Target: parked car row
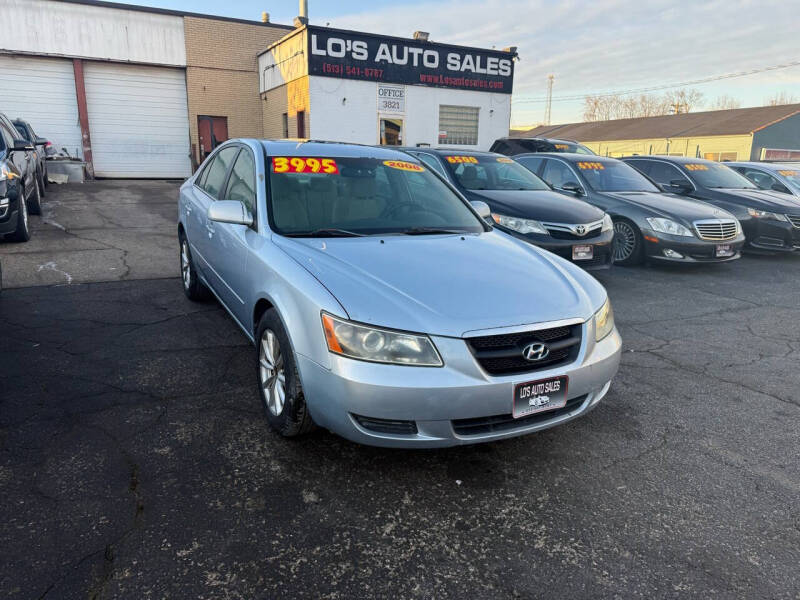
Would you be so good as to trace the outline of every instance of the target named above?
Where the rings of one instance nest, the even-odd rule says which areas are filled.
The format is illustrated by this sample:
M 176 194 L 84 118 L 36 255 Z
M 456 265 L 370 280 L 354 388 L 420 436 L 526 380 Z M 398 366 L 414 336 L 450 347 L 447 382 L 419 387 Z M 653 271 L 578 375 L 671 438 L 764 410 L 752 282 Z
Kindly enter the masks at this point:
M 41 200 L 45 192 L 44 148 L 46 140 L 37 137 L 28 123 L 18 120 L 13 122 L 0 112 L 0 237 L 17 242 L 24 242 L 30 239 L 29 214 L 41 214 Z

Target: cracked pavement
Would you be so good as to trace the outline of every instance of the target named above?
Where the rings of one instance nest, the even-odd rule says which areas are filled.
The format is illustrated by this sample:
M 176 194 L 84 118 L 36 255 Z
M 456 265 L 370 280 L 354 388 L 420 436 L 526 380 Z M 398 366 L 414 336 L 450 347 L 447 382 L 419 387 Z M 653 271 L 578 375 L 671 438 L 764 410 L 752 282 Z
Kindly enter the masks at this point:
M 505 598 L 800 598 L 800 367 L 800 257 L 751 257 L 715 267 L 615 269 L 597 276 L 609 291 L 624 344 L 623 364 L 606 399 L 589 415 L 557 428 L 505 442 L 435 451 L 402 451 L 361 447 L 322 431 L 288 442 L 267 430 L 256 393 L 253 349 L 216 302 L 193 304 L 184 298 L 177 274 L 177 240 L 157 223 L 173 218 L 174 187 L 165 186 L 140 218 L 158 231 L 137 243 L 115 235 L 112 221 L 98 221 L 94 232 L 62 243 L 85 244 L 89 236 L 126 249 L 130 270 L 122 281 L 97 282 L 122 256 L 102 248 L 86 284 L 75 268 L 73 284 L 4 290 L 0 296 L 0 503 L 5 510 L 0 526 L 0 596 L 11 598 Z M 151 276 L 135 253 L 162 253 L 171 263 Z M 64 217 L 73 208 L 57 191 L 68 233 L 86 230 Z M 110 218 L 119 225 L 135 214 L 114 209 Z M 4 273 L 13 258 L 2 244 Z

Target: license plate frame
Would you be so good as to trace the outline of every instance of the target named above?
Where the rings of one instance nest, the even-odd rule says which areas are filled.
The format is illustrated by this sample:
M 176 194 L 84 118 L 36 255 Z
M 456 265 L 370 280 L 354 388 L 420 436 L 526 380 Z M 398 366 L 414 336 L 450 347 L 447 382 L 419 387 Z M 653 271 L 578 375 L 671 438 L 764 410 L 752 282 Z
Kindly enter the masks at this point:
M 590 244 L 583 244 L 579 245 L 572 245 L 572 261 L 586 260 L 590 260 L 594 258 L 594 246 Z
M 516 419 L 561 408 L 566 406 L 569 381 L 569 377 L 564 374 L 542 379 L 517 383 L 513 386 L 512 403 L 512 417 Z M 552 384 L 559 382 L 558 389 L 554 390 Z
M 717 244 L 715 250 L 715 258 L 723 258 L 730 257 L 734 256 L 735 252 L 731 244 Z

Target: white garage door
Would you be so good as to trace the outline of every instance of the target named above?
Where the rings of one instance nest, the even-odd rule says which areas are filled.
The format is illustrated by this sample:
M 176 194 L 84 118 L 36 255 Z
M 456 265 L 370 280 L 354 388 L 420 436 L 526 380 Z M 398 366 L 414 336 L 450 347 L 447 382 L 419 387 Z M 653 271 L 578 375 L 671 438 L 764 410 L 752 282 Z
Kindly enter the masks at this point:
M 184 70 L 178 69 L 92 62 L 83 64 L 95 176 L 101 177 L 178 178 L 188 177 L 191 173 L 187 97 Z
M 78 119 L 78 111 L 72 60 L 44 58 L 16 57 L 0 55 L 0 110 L 13 120 L 18 117 L 30 122 L 37 134 L 50 140 L 58 150 L 65 146 L 70 154 L 81 156 L 81 132 Z

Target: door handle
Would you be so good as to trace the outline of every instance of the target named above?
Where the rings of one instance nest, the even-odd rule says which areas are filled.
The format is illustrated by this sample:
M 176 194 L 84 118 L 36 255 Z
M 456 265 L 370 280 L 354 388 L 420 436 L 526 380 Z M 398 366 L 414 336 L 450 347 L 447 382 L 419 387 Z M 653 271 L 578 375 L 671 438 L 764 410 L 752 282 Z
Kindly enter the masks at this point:
M 215 228 L 210 220 L 206 220 L 206 228 L 208 232 L 209 238 L 212 237 L 215 232 Z

